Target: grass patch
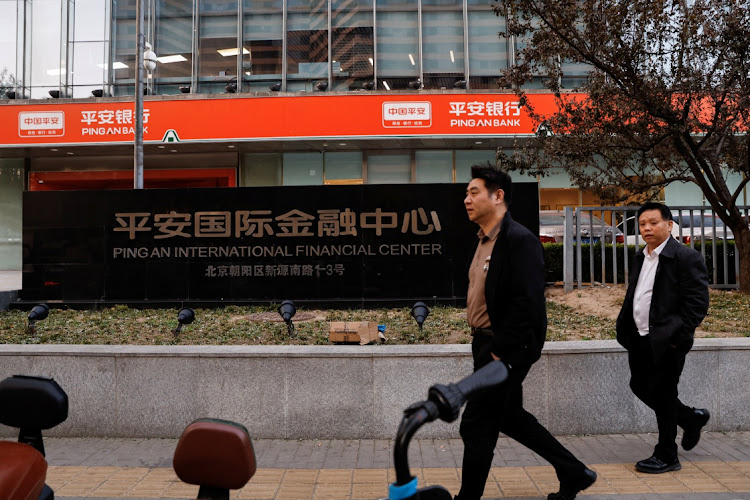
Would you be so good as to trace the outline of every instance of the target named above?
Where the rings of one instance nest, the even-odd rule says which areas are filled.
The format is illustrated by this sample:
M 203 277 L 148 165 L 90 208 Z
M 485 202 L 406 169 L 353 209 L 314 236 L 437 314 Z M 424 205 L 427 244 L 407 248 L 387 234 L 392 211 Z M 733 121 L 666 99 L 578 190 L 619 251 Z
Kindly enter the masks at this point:
M 230 306 L 212 309 L 197 309 L 195 323 L 184 327 L 177 338 L 172 332 L 177 326 L 177 309 L 137 309 L 123 306 L 91 310 L 52 309 L 48 318 L 37 323 L 37 336 L 33 337 L 27 330 L 27 312 L 17 310 L 0 312 L 0 344 L 21 344 L 196 345 L 328 345 L 328 321 L 372 321 L 385 325 L 388 344 L 451 344 L 472 342 L 464 308 L 432 307 L 423 329 L 419 329 L 410 314 L 410 308 L 346 310 L 312 310 L 298 309 L 298 317 L 308 316 L 309 320 L 295 321 L 296 333 L 290 338 L 285 324 L 278 319 L 275 306 L 259 307 Z M 566 340 L 615 339 L 615 321 L 602 316 L 585 314 L 568 306 L 547 301 L 548 325 L 547 339 L 551 341 Z M 701 327 L 710 336 L 750 337 L 750 297 L 733 291 L 712 291 L 709 314 Z M 259 315 L 275 321 L 252 321 Z M 619 305 L 613 303 L 610 308 L 619 309 Z
M 700 328 L 706 332 L 719 333 L 731 333 L 731 337 L 750 337 L 750 295 L 746 295 L 735 291 L 710 291 L 710 305 L 708 313 Z

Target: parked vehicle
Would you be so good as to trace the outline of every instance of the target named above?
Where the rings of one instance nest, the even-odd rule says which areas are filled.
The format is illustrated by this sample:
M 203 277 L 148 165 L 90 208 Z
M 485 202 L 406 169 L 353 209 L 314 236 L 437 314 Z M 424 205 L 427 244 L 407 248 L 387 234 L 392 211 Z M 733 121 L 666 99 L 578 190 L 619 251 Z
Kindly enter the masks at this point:
M 443 487 L 436 485 L 418 488 L 418 479 L 411 474 L 408 458 L 408 449 L 411 438 L 423 425 L 438 419 L 448 422 L 453 422 L 458 418 L 463 405 L 474 396 L 488 389 L 499 386 L 507 380 L 510 368 L 502 361 L 496 359 L 457 383 L 445 385 L 437 384 L 429 388 L 427 400 L 415 403 L 406 408 L 395 439 L 394 448 L 394 467 L 397 480 L 389 486 L 389 497 L 380 500 L 450 500 L 454 497 Z
M 11 500 L 54 500 L 54 491 L 45 483 L 48 466 L 46 461 L 42 430 L 50 429 L 65 421 L 68 415 L 68 397 L 64 390 L 52 379 L 44 377 L 16 375 L 0 381 L 0 424 L 19 429 L 18 441 L 0 440 L 0 498 Z
M 622 232 L 605 223 L 599 218 L 587 212 L 581 212 L 581 218 L 580 233 L 577 240 L 584 244 L 589 243 L 597 243 L 601 241 L 602 229 L 602 224 L 604 228 L 604 243 L 612 243 L 613 237 L 616 243 L 624 243 L 624 236 Z M 539 236 L 542 243 L 562 243 L 564 240 L 564 225 L 565 219 L 563 210 L 542 210 L 540 213 L 540 223 Z M 576 224 L 574 211 L 574 229 Z
M 723 239 L 725 225 L 721 219 L 715 215 L 701 214 L 694 211 L 692 215 L 687 210 L 672 212 L 673 225 L 671 233 L 674 238 L 686 244 L 700 245 L 704 238 L 708 243 L 715 238 Z M 629 245 L 644 245 L 645 243 L 639 232 L 636 216 L 633 215 L 617 226 L 617 230 L 625 234 L 625 242 Z M 726 231 L 726 239 L 734 239 L 732 231 L 727 226 Z

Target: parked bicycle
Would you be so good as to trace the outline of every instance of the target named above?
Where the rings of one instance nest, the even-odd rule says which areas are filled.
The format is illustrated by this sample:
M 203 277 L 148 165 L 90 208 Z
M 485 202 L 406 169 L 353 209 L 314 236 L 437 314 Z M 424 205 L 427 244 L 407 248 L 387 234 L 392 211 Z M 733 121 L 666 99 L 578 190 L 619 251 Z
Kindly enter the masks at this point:
M 66 420 L 68 415 L 68 397 L 62 388 L 51 378 L 17 375 L 0 381 L 0 423 L 20 429 L 18 442 L 0 441 L 0 492 L 5 500 L 54 500 L 54 494 L 51 488 L 45 484 L 47 468 L 42 431 L 56 426 Z

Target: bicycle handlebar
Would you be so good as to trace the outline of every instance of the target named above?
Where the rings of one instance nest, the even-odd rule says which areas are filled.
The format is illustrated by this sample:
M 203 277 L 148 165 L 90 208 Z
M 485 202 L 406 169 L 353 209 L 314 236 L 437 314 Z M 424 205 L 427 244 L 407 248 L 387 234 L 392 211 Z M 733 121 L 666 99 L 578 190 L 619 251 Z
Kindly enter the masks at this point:
M 507 378 L 509 373 L 506 364 L 501 361 L 493 361 L 457 383 L 446 385 L 437 384 L 431 387 L 428 392 L 428 400 L 411 405 L 404 412 L 404 416 L 398 429 L 394 447 L 394 464 L 396 472 L 396 479 L 395 486 L 402 486 L 413 481 L 408 464 L 408 446 L 412 437 L 421 426 L 438 418 L 448 422 L 456 420 L 464 403 L 479 393 L 503 383 Z
M 457 419 L 463 404 L 477 394 L 502 383 L 507 379 L 509 373 L 507 366 L 504 362 L 497 360 L 488 364 L 457 383 L 448 385 L 436 384 L 429 389 L 428 399 L 437 405 L 440 419 L 447 422 L 451 422 Z

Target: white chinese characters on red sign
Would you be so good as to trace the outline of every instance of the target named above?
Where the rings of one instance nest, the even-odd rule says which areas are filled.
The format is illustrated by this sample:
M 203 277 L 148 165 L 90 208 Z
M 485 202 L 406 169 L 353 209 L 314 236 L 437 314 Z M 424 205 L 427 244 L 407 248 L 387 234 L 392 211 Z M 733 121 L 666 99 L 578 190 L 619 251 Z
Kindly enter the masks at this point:
M 85 110 L 81 111 L 81 134 L 84 136 L 105 136 L 128 135 L 134 134 L 135 115 L 133 109 L 107 109 L 103 110 Z M 150 114 L 149 109 L 143 109 L 144 135 L 148 134 L 148 123 Z
M 519 101 L 472 101 L 470 102 L 451 102 L 449 114 L 456 116 L 450 119 L 450 127 L 521 127 L 521 106 Z
M 54 111 L 46 112 L 19 112 L 19 137 L 38 137 L 63 136 L 65 132 L 65 116 L 63 111 Z
M 431 102 L 383 102 L 382 115 L 383 126 L 387 128 L 395 128 L 430 127 L 432 123 L 431 106 Z

